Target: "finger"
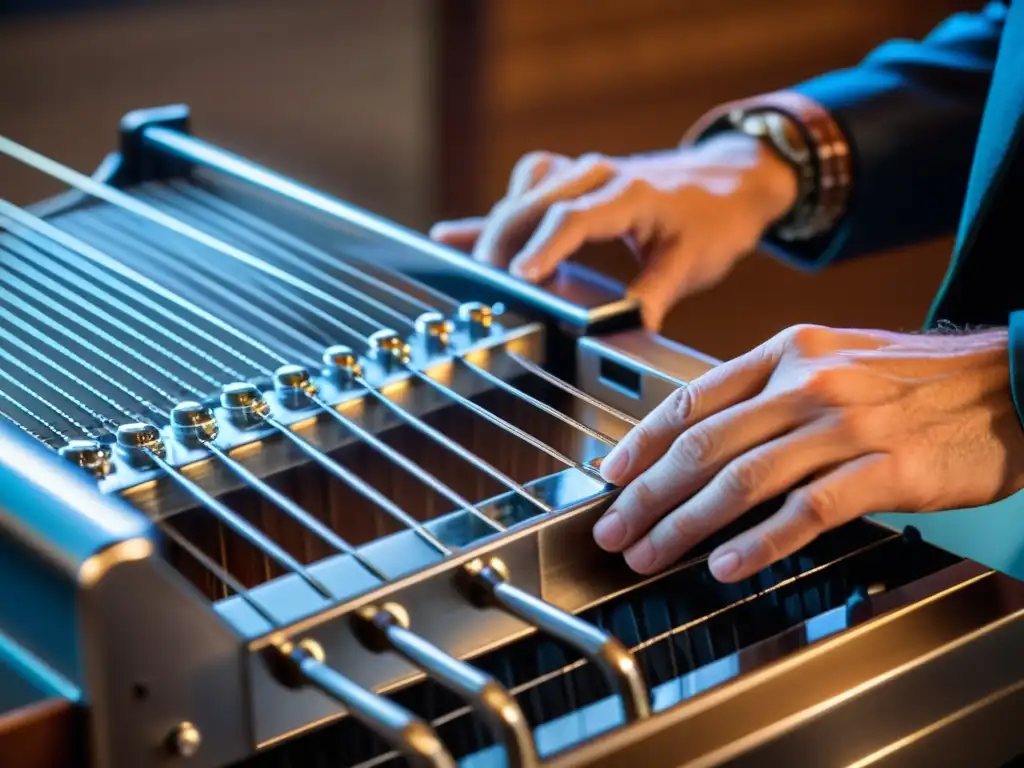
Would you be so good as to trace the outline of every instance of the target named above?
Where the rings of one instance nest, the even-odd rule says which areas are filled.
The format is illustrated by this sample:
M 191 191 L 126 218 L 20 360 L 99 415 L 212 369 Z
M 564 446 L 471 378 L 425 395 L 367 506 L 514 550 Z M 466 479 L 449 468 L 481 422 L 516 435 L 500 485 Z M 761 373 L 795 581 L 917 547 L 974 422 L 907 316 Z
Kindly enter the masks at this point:
M 569 257 L 588 241 L 610 240 L 626 234 L 634 225 L 638 198 L 642 195 L 638 186 L 611 183 L 595 192 L 583 195 L 571 201 L 556 203 L 549 208 L 534 233 L 509 266 L 512 273 L 529 280 L 541 280 L 550 275 L 560 263 Z
M 518 161 L 511 174 L 507 193 L 507 197 L 514 198 L 521 196 L 538 184 L 551 174 L 565 169 L 571 161 L 567 157 L 546 152 L 533 152 L 526 155 Z
M 480 216 L 458 220 L 439 222 L 430 229 L 429 237 L 434 240 L 443 243 L 459 250 L 467 251 L 472 250 L 485 226 L 485 219 Z
M 659 249 L 647 256 L 645 266 L 627 290 L 627 294 L 640 304 L 643 323 L 649 330 L 659 330 L 668 312 L 680 297 L 688 292 L 688 286 L 692 285 L 691 276 L 695 266 L 696 256 L 683 240 Z
M 802 548 L 822 533 L 851 520 L 873 512 L 898 511 L 905 506 L 890 456 L 886 454 L 873 453 L 844 464 L 832 472 L 791 493 L 779 510 L 767 520 L 753 527 L 714 550 L 709 558 L 709 566 L 714 576 L 721 581 L 733 582 L 747 577 Z
M 691 498 L 658 522 L 649 532 L 626 551 L 625 556 L 630 567 L 640 573 L 653 573 L 670 565 L 698 544 L 758 505 L 794 487 L 815 473 L 864 454 L 865 450 L 857 441 L 847 440 L 842 432 L 819 420 L 802 428 L 759 446 L 731 461 L 706 485 Z
M 628 484 L 595 527 L 594 535 L 598 544 L 608 551 L 621 551 L 634 544 L 667 512 L 713 477 L 718 470 L 736 457 L 797 426 L 801 416 L 791 399 L 756 397 L 710 417 L 682 433 L 653 465 Z
M 718 366 L 672 393 L 622 439 L 601 464 L 601 474 L 606 481 L 619 485 L 624 485 L 637 477 L 665 453 L 673 442 L 685 429 L 730 406 L 756 396 L 764 387 L 777 363 L 779 354 L 777 344 L 773 341 Z
M 495 208 L 474 248 L 474 259 L 497 265 L 507 265 L 515 254 L 526 242 L 543 217 L 548 208 L 556 202 L 573 199 L 598 189 L 610 180 L 615 172 L 614 167 L 608 160 L 589 159 L 573 164 L 559 173 L 549 175 L 541 183 L 518 198 L 507 198 Z

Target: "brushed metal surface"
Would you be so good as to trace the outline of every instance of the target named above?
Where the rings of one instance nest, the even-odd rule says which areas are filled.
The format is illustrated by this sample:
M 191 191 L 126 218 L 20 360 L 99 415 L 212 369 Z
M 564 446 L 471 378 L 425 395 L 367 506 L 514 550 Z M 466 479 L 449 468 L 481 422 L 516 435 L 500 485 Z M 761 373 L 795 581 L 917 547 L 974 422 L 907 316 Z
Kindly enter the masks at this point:
M 218 406 L 222 434 L 217 443 L 243 457 L 247 467 L 261 478 L 309 462 L 308 457 L 271 429 L 241 430 L 233 426 Z M 115 472 L 104 483 L 104 490 L 122 492 L 132 503 L 152 516 L 166 517 L 194 505 L 194 500 L 177 485 L 162 478 L 158 472 L 135 469 L 120 461 Z M 515 364 L 499 353 L 505 347 L 539 362 L 543 351 L 544 329 L 536 324 L 528 324 L 495 335 L 473 346 L 467 353 L 486 361 L 498 376 L 508 376 L 517 372 Z M 265 396 L 272 406 L 274 419 L 291 428 L 326 453 L 356 441 L 355 437 L 336 421 L 313 409 L 293 410 L 281 406 L 273 392 L 269 391 Z M 190 449 L 173 440 L 169 430 L 165 429 L 169 459 L 174 466 L 188 468 L 189 476 L 217 496 L 242 487 L 246 484 L 203 449 Z M 368 431 L 379 433 L 403 423 L 390 409 L 375 406 L 369 396 L 356 389 L 343 391 L 324 377 L 316 377 L 324 400 Z M 387 398 L 414 415 L 422 416 L 451 405 L 452 401 L 428 385 L 415 382 L 408 372 L 397 372 L 378 382 Z M 423 367 L 424 372 L 446 382 L 465 396 L 475 395 L 489 388 L 480 378 L 452 363 L 450 357 L 439 357 Z
M 683 345 L 641 328 L 582 338 L 576 348 L 578 386 L 589 394 L 634 417 L 641 418 L 676 389 L 714 367 L 718 361 Z M 626 369 L 636 378 L 632 386 L 624 386 L 607 375 L 603 367 L 609 364 Z
M 551 543 L 550 531 L 578 519 L 591 526 L 607 503 L 608 494 L 596 494 L 592 499 L 540 521 L 525 526 L 413 574 L 367 593 L 354 600 L 255 639 L 249 644 L 253 654 L 250 671 L 257 742 L 266 743 L 342 714 L 313 692 L 283 690 L 259 657 L 262 652 L 283 637 L 295 640 L 312 637 L 325 651 L 328 662 L 357 682 L 380 692 L 420 679 L 421 673 L 397 657 L 378 655 L 362 646 L 354 635 L 347 617 L 363 606 L 395 602 L 406 608 L 419 636 L 457 658 L 466 658 L 533 632 L 534 628 L 497 609 L 476 608 L 467 600 L 459 585 L 461 569 L 477 557 L 497 556 L 507 565 L 513 585 L 544 597 L 558 607 L 573 612 L 602 598 L 602 582 L 595 579 L 592 590 L 581 586 L 588 583 L 587 574 L 577 573 L 580 589 L 555 589 L 567 598 L 562 605 L 548 598 L 545 584 L 555 588 L 567 575 L 566 571 L 548 575 L 542 570 L 540 552 Z
M 1017 650 L 1024 641 L 1024 584 L 965 561 L 885 596 L 859 625 L 798 651 L 783 635 L 740 652 L 753 665 L 721 685 L 637 725 L 602 736 L 551 761 L 558 768 L 637 765 L 746 766 L 784 764 L 800 753 L 816 764 L 845 765 L 1001 691 L 1010 692 L 1024 677 L 1024 658 Z M 1002 751 L 1024 750 L 1024 732 L 1007 733 L 1001 726 L 988 735 L 1000 734 Z
M 144 118 L 135 121 L 144 145 L 157 156 L 174 158 L 217 173 L 278 197 L 280 202 L 289 201 L 303 205 L 307 213 L 314 212 L 345 226 L 346 253 L 371 261 L 384 245 L 388 251 L 387 260 L 404 259 L 402 271 L 429 279 L 430 283 L 446 283 L 453 286 L 471 285 L 478 295 L 466 298 L 489 301 L 496 295 L 516 305 L 527 305 L 582 333 L 617 323 L 624 318 L 634 325 L 638 318 L 636 301 L 626 297 L 619 284 L 590 271 L 568 267 L 544 288 L 513 278 L 505 271 L 470 259 L 450 248 L 431 241 L 420 234 L 292 180 L 184 132 L 163 126 L 158 116 L 148 127 Z
M 463 568 L 478 557 L 500 557 L 515 587 L 572 614 L 648 582 L 594 545 L 590 529 L 615 492 L 580 472 L 567 472 L 530 484 L 557 511 L 543 515 L 510 493 L 483 503 L 485 515 L 511 524 L 502 535 L 488 535 L 478 519 L 461 511 L 425 523 L 426 530 L 454 542 L 448 558 L 410 529 L 366 544 L 358 551 L 391 580 L 382 584 L 348 554 L 326 559 L 307 569 L 340 598 L 332 603 L 296 575 L 273 579 L 210 606 L 163 560 L 150 556 L 115 563 L 73 606 L 80 629 L 96 766 L 170 765 L 175 758 L 161 746 L 178 723 L 193 722 L 205 738 L 195 765 L 220 765 L 346 713 L 319 692 L 286 687 L 269 660 L 284 643 L 314 642 L 324 653 L 324 666 L 368 691 L 388 692 L 423 676 L 396 654 L 378 654 L 360 635 L 352 618 L 366 606 L 400 604 L 418 638 L 450 657 L 466 660 L 536 631 L 536 627 L 503 611 L 475 607 L 463 590 Z M 610 764 L 609 760 L 676 762 L 693 758 L 709 765 L 766 755 L 782 760 L 795 746 L 816 744 L 812 726 L 827 720 L 837 728 L 854 714 L 867 723 L 886 689 L 904 698 L 972 660 L 984 670 L 951 695 L 938 692 L 921 712 L 884 723 L 857 748 L 919 728 L 929 717 L 960 710 L 1024 678 L 1023 662 L 998 642 L 1024 641 L 1024 585 L 966 566 L 914 585 L 919 591 L 874 597 L 845 617 L 847 630 L 804 649 L 812 628 L 806 624 L 742 652 L 741 674 L 714 680 L 707 692 L 643 723 L 588 744 L 559 759 L 558 765 Z M 341 246 L 347 256 L 447 287 L 459 298 L 510 302 L 525 308 L 525 320 L 481 343 L 489 371 L 503 377 L 512 373 L 502 347 L 550 366 L 585 392 L 634 417 L 641 417 L 672 391 L 711 368 L 715 360 L 637 328 L 635 308 L 614 284 L 571 266 L 547 286 L 527 286 L 498 271 L 485 269 L 412 233 L 176 131 L 147 128 L 144 119 L 136 128 L 149 148 L 263 188 L 257 206 L 249 189 L 214 183 L 253 212 L 269 201 L 278 221 L 295 213 L 321 221 L 313 234 Z M 151 474 L 120 467 L 104 488 L 152 516 L 173 515 L 193 502 Z M 304 463 L 287 442 L 263 432 L 233 431 L 226 425 L 225 438 L 260 476 Z M 201 453 L 173 447 L 170 460 L 217 495 L 239 487 L 238 478 Z M 277 418 L 328 450 L 348 440 L 336 422 L 275 404 Z M 428 413 L 449 402 L 429 388 L 373 371 L 389 399 L 416 413 Z M 394 415 L 321 381 L 332 404 L 375 433 L 395 425 Z M 481 389 L 460 366 L 420 355 L 416 363 L 452 380 L 463 395 Z M 620 436 L 602 424 L 612 416 L 594 412 L 592 427 Z M 845 758 L 853 754 L 849 735 L 835 739 Z M 14 500 L 19 517 L 30 511 L 22 498 Z M 61 215 L 84 213 L 69 207 Z

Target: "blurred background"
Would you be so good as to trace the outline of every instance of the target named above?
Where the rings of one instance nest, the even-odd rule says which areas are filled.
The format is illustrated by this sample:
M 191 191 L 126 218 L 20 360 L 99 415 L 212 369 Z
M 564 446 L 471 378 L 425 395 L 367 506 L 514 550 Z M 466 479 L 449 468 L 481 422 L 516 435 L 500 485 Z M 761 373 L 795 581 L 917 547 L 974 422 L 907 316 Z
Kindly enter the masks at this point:
M 527 151 L 630 153 L 671 146 L 699 114 L 719 102 L 785 86 L 820 72 L 854 63 L 873 46 L 893 36 L 919 37 L 962 4 L 938 0 L 361 0 L 0 0 L 0 133 L 83 171 L 91 171 L 116 144 L 117 120 L 130 109 L 179 102 L 190 104 L 196 134 L 421 231 L 437 218 L 485 212 L 502 193 L 512 164 Z M 669 319 L 666 334 L 721 358 L 736 354 L 796 322 L 911 329 L 919 325 L 942 276 L 951 245 L 945 241 L 847 264 L 820 275 L 800 274 L 760 254 L 750 258 L 720 286 L 680 307 Z M 33 172 L 1 165 L 0 195 L 21 205 L 60 191 Z M 623 248 L 589 250 L 583 257 L 624 281 L 636 270 Z

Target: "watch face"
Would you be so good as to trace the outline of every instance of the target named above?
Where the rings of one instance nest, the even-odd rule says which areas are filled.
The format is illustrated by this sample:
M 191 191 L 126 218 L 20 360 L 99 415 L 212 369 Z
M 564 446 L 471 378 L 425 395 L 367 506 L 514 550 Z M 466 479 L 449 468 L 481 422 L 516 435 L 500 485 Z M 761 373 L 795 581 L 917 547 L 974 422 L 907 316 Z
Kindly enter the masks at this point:
M 741 130 L 749 135 L 761 138 L 769 137 L 769 126 L 763 115 L 757 114 L 745 115 L 738 127 Z

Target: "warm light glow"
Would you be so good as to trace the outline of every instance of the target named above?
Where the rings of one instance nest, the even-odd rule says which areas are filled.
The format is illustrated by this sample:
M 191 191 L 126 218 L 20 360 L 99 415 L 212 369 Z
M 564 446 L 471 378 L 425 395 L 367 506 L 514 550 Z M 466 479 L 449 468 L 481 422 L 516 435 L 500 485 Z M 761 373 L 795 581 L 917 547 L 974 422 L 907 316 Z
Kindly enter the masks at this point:
M 243 444 L 231 449 L 229 453 L 234 458 L 244 457 L 260 451 L 263 446 L 263 441 L 257 441 Z
M 308 418 L 302 420 L 294 423 L 290 426 L 294 430 L 299 429 L 303 429 L 314 426 L 318 421 L 317 415 L 314 414 Z
M 423 372 L 430 378 L 448 386 L 452 381 L 454 368 L 452 361 L 445 361 L 434 366 Z
M 463 355 L 463 358 L 470 362 L 485 368 L 491 356 L 491 350 L 488 348 L 479 348 L 470 351 Z
M 380 388 L 378 391 L 386 396 L 390 396 L 396 394 L 400 395 L 409 388 L 409 379 L 403 378 L 387 384 Z
M 91 556 L 82 564 L 78 571 L 79 584 L 85 588 L 91 587 L 100 581 L 112 569 L 121 563 L 142 560 L 151 556 L 154 550 L 152 542 L 148 539 L 142 538 L 136 538 L 118 543 Z

